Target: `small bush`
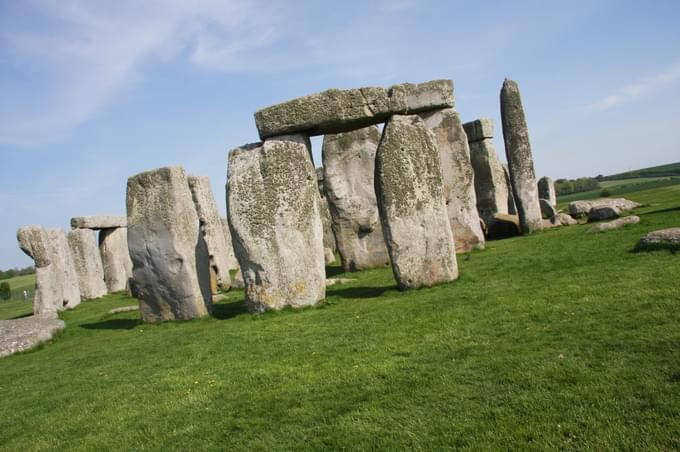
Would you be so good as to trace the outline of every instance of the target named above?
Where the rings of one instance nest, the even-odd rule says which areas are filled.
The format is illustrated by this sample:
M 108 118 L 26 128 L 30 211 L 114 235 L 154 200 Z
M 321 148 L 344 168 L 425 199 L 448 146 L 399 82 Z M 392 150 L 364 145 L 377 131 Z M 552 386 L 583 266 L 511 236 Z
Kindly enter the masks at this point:
M 600 192 L 600 197 L 610 197 L 611 195 L 611 193 L 606 189 L 605 189 Z
M 7 282 L 4 282 L 0 283 L 0 299 L 7 300 L 11 299 L 11 288 L 9 283 Z

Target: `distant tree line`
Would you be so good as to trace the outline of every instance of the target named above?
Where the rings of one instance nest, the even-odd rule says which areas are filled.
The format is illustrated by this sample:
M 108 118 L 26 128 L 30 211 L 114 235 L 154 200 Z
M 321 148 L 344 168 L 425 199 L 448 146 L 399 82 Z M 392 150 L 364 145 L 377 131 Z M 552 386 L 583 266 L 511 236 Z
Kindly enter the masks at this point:
M 585 178 L 571 179 L 559 179 L 555 181 L 555 190 L 557 195 L 559 196 L 599 189 L 600 185 L 596 178 L 584 177 Z
M 3 271 L 0 270 L 0 280 L 5 279 L 11 278 L 17 276 L 21 276 L 25 275 L 34 274 L 35 270 L 33 266 L 28 266 L 30 267 L 20 268 L 22 269 L 16 268 Z

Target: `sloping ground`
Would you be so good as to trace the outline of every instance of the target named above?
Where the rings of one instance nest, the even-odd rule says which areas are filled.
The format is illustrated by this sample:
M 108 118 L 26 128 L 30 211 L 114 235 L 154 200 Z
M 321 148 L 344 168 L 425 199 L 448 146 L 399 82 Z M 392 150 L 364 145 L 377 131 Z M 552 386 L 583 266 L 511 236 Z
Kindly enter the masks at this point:
M 676 186 L 680 185 L 680 177 L 667 177 L 663 178 L 634 179 L 627 181 L 612 181 L 603 183 L 603 188 L 561 196 L 557 197 L 558 207 L 562 208 L 571 201 L 580 200 L 584 200 L 600 198 L 603 190 L 608 191 L 611 197 L 627 197 L 627 195 L 640 192 Z
M 30 300 L 32 300 L 34 291 L 35 283 L 35 274 L 26 275 L 18 276 L 12 278 L 4 279 L 0 280 L 0 283 L 4 282 L 8 282 L 10 284 L 11 292 L 11 297 L 9 301 L 14 301 L 23 300 L 23 290 L 28 288 L 30 295 Z M 5 300 L 0 300 L 0 306 L 7 301 Z
M 635 170 L 616 174 L 604 177 L 604 180 L 612 180 L 636 178 L 647 177 L 677 176 L 680 176 L 680 162 L 673 163 Z
M 5 450 L 92 449 L 120 450 L 285 449 L 523 449 L 532 448 L 672 450 L 680 447 L 680 256 L 668 252 L 630 253 L 639 237 L 650 230 L 680 225 L 680 185 L 629 194 L 629 198 L 647 205 L 637 210 L 641 223 L 602 234 L 585 234 L 588 225 L 552 229 L 539 234 L 488 243 L 487 250 L 459 257 L 460 281 L 430 289 L 400 293 L 388 268 L 348 275 L 358 281 L 329 287 L 327 302 L 319 308 L 251 316 L 242 310 L 242 291 L 231 292 L 216 306 L 215 318 L 182 323 L 143 325 L 137 313 L 107 314 L 110 309 L 132 303 L 122 295 L 85 303 L 62 315 L 68 327 L 57 339 L 37 350 L 0 359 L 0 448 Z

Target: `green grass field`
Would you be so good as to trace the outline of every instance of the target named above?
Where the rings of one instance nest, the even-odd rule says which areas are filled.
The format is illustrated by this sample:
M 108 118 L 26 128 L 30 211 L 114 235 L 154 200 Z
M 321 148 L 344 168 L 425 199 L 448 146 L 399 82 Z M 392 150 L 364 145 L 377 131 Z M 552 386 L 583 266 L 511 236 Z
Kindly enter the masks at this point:
M 0 306 L 9 301 L 18 301 L 23 300 L 23 290 L 28 289 L 31 297 L 28 299 L 32 301 L 35 284 L 35 274 L 25 275 L 0 280 L 0 283 L 5 282 L 9 282 L 12 294 L 10 300 L 0 300 Z
M 625 197 L 630 194 L 637 194 L 639 192 L 680 185 L 680 177 L 654 177 L 650 178 L 641 178 L 605 181 L 600 182 L 603 188 L 561 196 L 557 198 L 559 208 L 564 208 L 569 202 L 577 200 L 583 200 L 600 198 L 603 190 L 605 189 L 609 192 L 611 197 Z
M 606 179 L 611 180 L 623 179 L 642 178 L 649 178 L 663 176 L 680 176 L 680 161 L 675 163 L 672 163 L 653 167 L 645 168 L 607 176 Z
M 680 256 L 667 252 L 631 253 L 638 237 L 651 230 L 680 225 L 680 184 L 629 193 L 628 197 L 646 205 L 636 211 L 642 222 L 623 229 L 595 235 L 584 234 L 588 225 L 552 229 L 530 236 L 487 243 L 487 249 L 459 259 L 460 281 L 428 289 L 398 292 L 389 268 L 344 275 L 358 281 L 329 288 L 327 302 L 316 308 L 252 316 L 243 311 L 242 291 L 232 291 L 216 306 L 213 319 L 144 325 L 136 312 L 108 315 L 110 308 L 136 303 L 122 294 L 84 303 L 63 315 L 67 330 L 41 348 L 0 360 L 0 448 L 4 450 L 255 450 L 343 449 L 432 450 L 453 449 L 492 450 L 679 450 L 680 440 Z M 22 311 L 12 303 L 0 303 L 0 318 L 10 318 Z

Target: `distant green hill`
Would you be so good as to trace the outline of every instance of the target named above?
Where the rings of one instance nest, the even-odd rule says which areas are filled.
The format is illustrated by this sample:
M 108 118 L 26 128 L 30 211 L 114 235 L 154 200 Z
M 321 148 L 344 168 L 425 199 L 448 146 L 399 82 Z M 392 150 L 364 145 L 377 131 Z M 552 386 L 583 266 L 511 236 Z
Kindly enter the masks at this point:
M 620 173 L 603 177 L 598 177 L 598 180 L 614 180 L 638 178 L 655 177 L 680 176 L 680 162 L 668 164 Z

